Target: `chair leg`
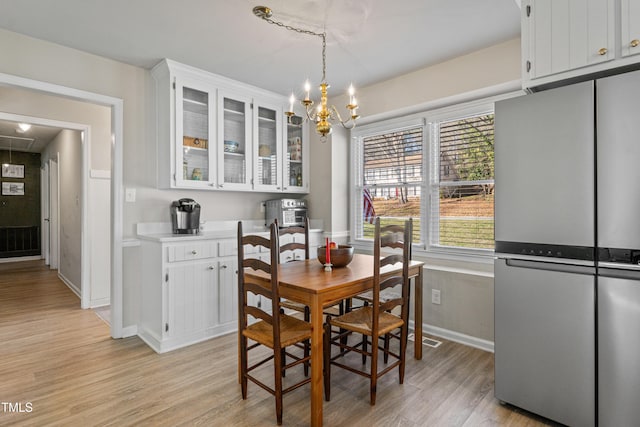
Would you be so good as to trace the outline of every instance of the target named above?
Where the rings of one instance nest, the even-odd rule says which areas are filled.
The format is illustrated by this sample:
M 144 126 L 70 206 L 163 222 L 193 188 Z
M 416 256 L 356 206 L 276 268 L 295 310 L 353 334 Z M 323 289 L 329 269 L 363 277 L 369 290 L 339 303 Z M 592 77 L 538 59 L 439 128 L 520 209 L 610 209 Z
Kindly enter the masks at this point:
M 240 380 L 241 384 L 242 399 L 245 400 L 247 399 L 247 387 L 248 383 L 247 376 L 248 363 L 247 344 L 247 339 L 244 335 L 240 334 L 240 368 L 241 376 Z
M 282 351 L 285 349 L 279 349 L 275 348 L 274 351 L 274 386 L 275 396 L 276 412 L 277 424 L 280 425 L 282 424 L 283 412 L 282 397 L 283 399 L 282 386 L 283 367 L 282 362 Z
M 309 357 L 310 351 L 310 342 L 309 340 L 305 340 L 303 344 L 304 348 L 303 353 L 305 358 Z M 304 321 L 309 323 L 310 319 L 310 308 L 307 306 L 305 306 L 304 311 Z M 307 360 L 308 361 L 304 362 L 303 367 L 305 377 L 309 377 L 309 361 Z
M 362 359 L 362 363 L 363 365 L 366 364 L 367 354 L 365 354 L 368 350 L 368 340 L 367 335 L 363 334 L 362 335 L 362 352 L 363 350 Z M 372 353 L 373 351 L 373 346 L 372 348 Z
M 383 336 L 384 345 L 383 343 L 384 348 L 383 359 L 384 359 L 384 363 L 387 364 L 388 362 L 389 354 L 389 350 L 390 334 L 385 334 L 384 338 Z
M 281 350 L 281 363 L 282 368 L 281 370 L 283 379 L 286 375 L 286 368 L 285 370 L 286 362 L 286 353 L 284 348 L 282 349 Z
M 373 406 L 375 405 L 376 397 L 377 385 L 378 371 L 377 367 L 378 357 L 378 336 L 372 336 L 371 343 L 371 363 L 370 370 L 371 374 L 370 383 L 370 405 Z
M 328 319 L 324 326 L 323 347 L 323 372 L 324 386 L 325 400 L 330 402 L 330 368 L 331 364 L 330 360 L 331 354 L 331 327 L 329 323 L 329 319 Z
M 400 349 L 400 354 L 399 377 L 399 384 L 403 384 L 405 372 L 406 351 L 407 343 L 407 334 L 408 328 L 406 324 L 402 328 L 400 332 L 401 336 Z M 423 345 L 416 338 L 415 345 Z

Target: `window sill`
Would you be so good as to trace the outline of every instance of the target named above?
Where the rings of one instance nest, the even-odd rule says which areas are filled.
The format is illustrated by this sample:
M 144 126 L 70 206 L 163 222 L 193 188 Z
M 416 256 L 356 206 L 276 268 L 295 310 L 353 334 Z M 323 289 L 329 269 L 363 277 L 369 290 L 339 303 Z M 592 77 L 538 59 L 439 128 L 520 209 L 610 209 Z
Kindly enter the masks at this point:
M 491 252 L 486 254 L 468 254 L 454 253 L 446 251 L 440 251 L 426 250 L 422 248 L 414 247 L 413 252 L 413 259 L 425 262 L 425 269 L 430 270 L 442 271 L 486 277 L 493 277 L 494 254 Z M 355 248 L 356 252 L 363 253 L 372 254 L 372 241 L 356 241 L 349 243 Z

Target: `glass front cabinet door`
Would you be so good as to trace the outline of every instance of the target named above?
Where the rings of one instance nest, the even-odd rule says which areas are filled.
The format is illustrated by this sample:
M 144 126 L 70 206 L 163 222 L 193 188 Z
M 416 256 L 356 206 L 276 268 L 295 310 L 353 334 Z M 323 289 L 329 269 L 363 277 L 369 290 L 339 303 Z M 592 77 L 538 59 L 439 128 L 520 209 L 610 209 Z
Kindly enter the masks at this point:
M 219 133 L 219 161 L 218 165 L 219 169 L 219 188 L 230 190 L 246 190 L 251 189 L 250 177 L 252 164 L 251 137 L 251 98 L 234 95 L 220 91 L 219 96 L 218 120 L 220 124 Z
M 215 134 L 215 117 L 212 113 L 212 107 L 215 107 L 215 88 L 204 85 L 184 79 L 176 78 L 176 162 L 175 179 L 177 187 L 210 187 L 215 185 L 215 139 L 210 138 Z
M 281 107 L 254 102 L 254 157 L 256 160 L 254 166 L 254 190 L 270 192 L 275 191 L 282 191 L 282 170 L 283 166 L 282 155 L 282 121 L 283 111 Z
M 303 118 L 297 114 L 289 117 L 285 117 L 286 129 L 286 145 L 284 153 L 284 191 L 293 193 L 297 192 L 304 193 L 308 192 L 307 165 L 308 164 L 307 125 L 303 122 Z

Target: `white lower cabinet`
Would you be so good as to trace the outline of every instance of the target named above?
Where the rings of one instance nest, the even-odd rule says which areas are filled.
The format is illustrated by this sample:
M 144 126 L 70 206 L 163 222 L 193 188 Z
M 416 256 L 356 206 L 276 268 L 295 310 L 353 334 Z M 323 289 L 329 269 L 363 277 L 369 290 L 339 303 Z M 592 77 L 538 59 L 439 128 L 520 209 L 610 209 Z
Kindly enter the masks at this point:
M 141 244 L 142 254 L 142 270 L 141 319 L 138 335 L 157 352 L 162 353 L 237 330 L 237 259 L 226 255 L 228 251 L 235 252 L 234 245 L 225 240 L 212 239 L 177 243 L 168 243 L 145 241 Z
M 138 335 L 159 354 L 238 330 L 238 281 L 237 242 L 235 238 L 186 237 L 177 239 L 142 239 L 141 244 L 142 263 L 141 305 L 141 317 L 138 327 Z M 313 230 L 310 234 L 310 256 L 315 259 L 317 246 L 322 244 L 322 232 Z M 269 262 L 270 251 L 261 251 L 254 247 L 245 247 L 245 255 Z M 282 254 L 281 262 L 304 258 L 304 253 L 299 250 Z M 271 301 L 255 296 L 258 300 L 250 301 L 271 313 Z

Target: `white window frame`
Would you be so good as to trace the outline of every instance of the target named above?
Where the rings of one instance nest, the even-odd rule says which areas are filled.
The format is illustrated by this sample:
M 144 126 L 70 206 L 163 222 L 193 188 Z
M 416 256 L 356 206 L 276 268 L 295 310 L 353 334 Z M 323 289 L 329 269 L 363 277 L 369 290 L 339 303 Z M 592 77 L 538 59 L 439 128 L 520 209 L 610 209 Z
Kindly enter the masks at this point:
M 440 225 L 439 210 L 439 196 L 440 184 L 439 180 L 440 148 L 438 127 L 439 123 L 462 119 L 485 114 L 493 114 L 495 101 L 480 100 L 431 111 L 427 117 L 429 133 L 428 138 L 429 153 L 428 160 L 430 173 L 428 177 L 427 201 L 425 211 L 420 213 L 428 218 L 425 240 L 425 248 L 426 252 L 462 255 L 463 254 L 475 256 L 493 257 L 494 253 L 493 249 L 474 248 L 443 246 L 435 243 L 438 239 L 437 233 Z M 493 183 L 493 179 L 488 181 L 471 181 L 475 183 Z M 460 181 L 451 185 L 464 185 L 466 181 Z
M 351 243 L 357 248 L 370 249 L 371 240 L 360 237 L 361 230 L 363 201 L 361 196 L 363 187 L 362 165 L 363 143 L 364 138 L 378 134 L 396 131 L 423 125 L 423 181 L 420 186 L 421 190 L 421 243 L 414 246 L 414 255 L 422 254 L 438 258 L 457 260 L 467 260 L 471 258 L 485 262 L 493 262 L 494 250 L 475 248 L 446 247 L 432 244 L 431 234 L 432 226 L 429 214 L 432 210 L 432 173 L 437 174 L 439 163 L 439 146 L 433 164 L 434 149 L 434 124 L 440 121 L 446 121 L 494 111 L 494 105 L 496 101 L 523 95 L 521 90 L 514 91 L 512 87 L 507 86 L 497 90 L 493 88 L 453 97 L 449 100 L 438 100 L 413 109 L 412 113 L 394 117 L 392 113 L 385 114 L 383 118 L 358 127 L 351 131 L 350 196 L 350 215 Z
M 361 236 L 362 224 L 363 201 L 362 197 L 356 197 L 355 195 L 361 195 L 363 190 L 363 170 L 362 166 L 364 139 L 371 136 L 387 133 L 422 127 L 423 137 L 422 145 L 423 161 L 422 165 L 423 171 L 423 181 L 419 184 L 422 198 L 428 189 L 427 185 L 426 164 L 424 159 L 427 155 L 427 134 L 426 121 L 422 115 L 411 116 L 388 120 L 361 127 L 351 132 L 351 138 L 352 142 L 351 147 L 350 188 L 351 204 L 350 227 L 351 243 L 357 246 L 370 246 L 372 239 L 366 239 Z M 421 205 L 421 221 L 423 216 Z

